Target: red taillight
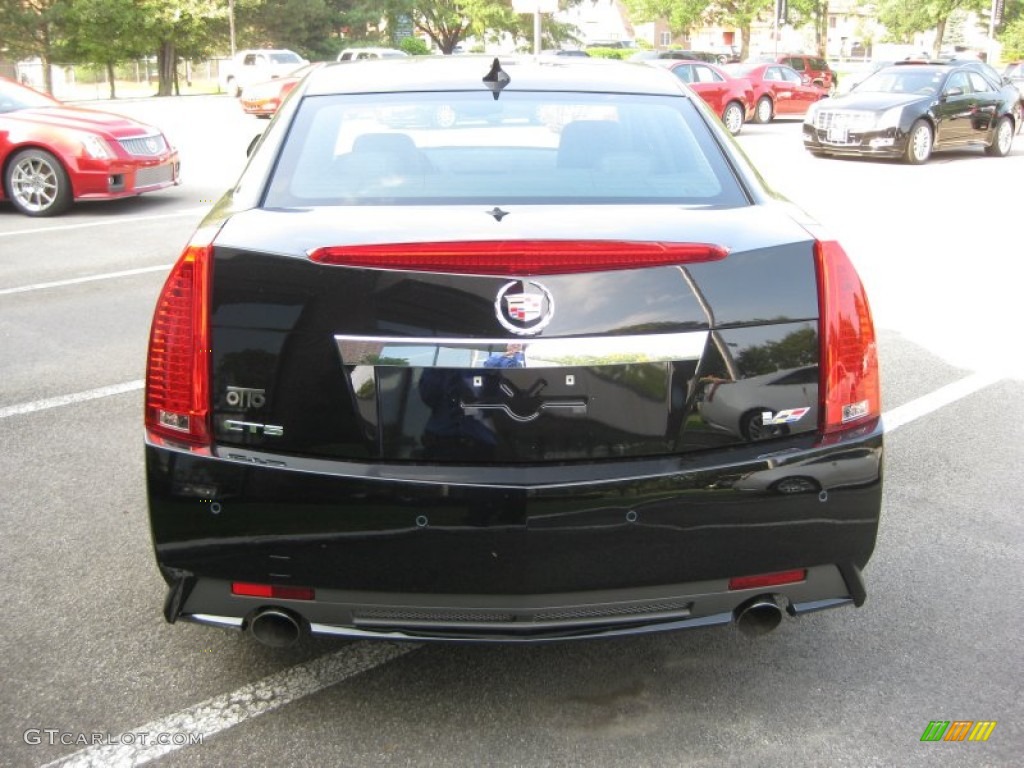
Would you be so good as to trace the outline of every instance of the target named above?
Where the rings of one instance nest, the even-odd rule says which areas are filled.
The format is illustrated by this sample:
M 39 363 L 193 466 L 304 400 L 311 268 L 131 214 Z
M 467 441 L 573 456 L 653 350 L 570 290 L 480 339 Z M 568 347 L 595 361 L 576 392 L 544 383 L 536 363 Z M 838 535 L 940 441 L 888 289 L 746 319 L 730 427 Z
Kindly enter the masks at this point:
M 868 301 L 861 281 L 851 261 L 838 243 L 831 241 L 819 241 L 816 245 L 820 311 L 821 429 L 827 434 L 860 424 L 880 415 L 880 386 L 875 332 Z
M 145 423 L 151 437 L 168 439 L 194 449 L 208 446 L 210 442 L 209 424 L 209 330 L 208 326 L 211 244 L 190 244 L 172 269 L 159 296 L 151 330 L 147 367 L 145 407 Z
M 770 587 L 805 581 L 807 573 L 806 569 L 796 569 L 788 571 L 733 578 L 729 580 L 728 589 L 732 591 Z
M 721 246 L 697 243 L 538 240 L 534 241 L 497 241 L 409 243 L 325 247 L 310 252 L 309 257 L 314 262 L 331 265 L 398 270 L 441 272 L 512 277 L 630 269 L 723 260 L 729 251 Z
M 315 600 L 315 590 L 311 588 L 238 582 L 233 582 L 231 588 L 232 594 L 240 596 L 295 600 Z

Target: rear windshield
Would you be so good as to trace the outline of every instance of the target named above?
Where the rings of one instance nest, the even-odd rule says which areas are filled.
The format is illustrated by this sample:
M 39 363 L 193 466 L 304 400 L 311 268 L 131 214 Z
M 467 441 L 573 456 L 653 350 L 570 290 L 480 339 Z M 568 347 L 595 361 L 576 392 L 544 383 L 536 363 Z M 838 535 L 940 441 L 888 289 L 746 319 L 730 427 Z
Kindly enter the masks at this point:
M 729 207 L 748 203 L 702 116 L 686 97 L 655 97 L 602 94 L 507 92 L 495 101 L 489 92 L 338 95 L 307 97 L 299 108 L 268 187 L 263 206 L 285 208 L 310 205 L 495 204 L 505 201 L 545 204 L 650 202 Z

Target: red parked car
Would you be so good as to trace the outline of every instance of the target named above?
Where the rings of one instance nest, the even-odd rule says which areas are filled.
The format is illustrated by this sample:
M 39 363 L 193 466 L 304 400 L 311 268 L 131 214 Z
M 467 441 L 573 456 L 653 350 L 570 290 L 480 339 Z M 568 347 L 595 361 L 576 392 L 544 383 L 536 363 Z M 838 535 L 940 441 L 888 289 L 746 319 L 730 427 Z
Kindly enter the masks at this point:
M 777 116 L 801 116 L 806 113 L 811 104 L 828 96 L 828 89 L 812 83 L 809 76 L 799 74 L 789 66 L 769 63 L 728 64 L 726 70 L 734 76 L 747 78 L 753 86 L 754 98 L 754 121 L 758 123 L 767 123 Z
M 129 197 L 179 184 L 179 155 L 160 130 L 119 115 L 92 109 L 64 105 L 49 96 L 5 78 L 0 78 L 0 168 L 2 172 L 1 200 L 9 200 L 18 211 L 30 216 L 52 216 L 68 211 L 74 201 Z
M 778 55 L 762 54 L 750 63 L 777 63 L 787 65 L 800 74 L 806 74 L 809 78 L 811 83 L 825 88 L 830 94 L 834 94 L 838 87 L 838 76 L 831 68 L 825 58 L 816 55 L 787 53 Z
M 715 65 L 700 61 L 691 60 L 659 59 L 652 62 L 670 70 L 700 96 L 721 119 L 731 134 L 735 135 L 739 133 L 744 122 L 754 116 L 754 92 L 750 80 L 734 77 Z
M 322 65 L 320 62 L 305 65 L 284 76 L 273 79 L 246 87 L 239 98 L 239 102 L 244 112 L 263 118 L 269 118 L 273 116 L 286 97 L 308 72 Z

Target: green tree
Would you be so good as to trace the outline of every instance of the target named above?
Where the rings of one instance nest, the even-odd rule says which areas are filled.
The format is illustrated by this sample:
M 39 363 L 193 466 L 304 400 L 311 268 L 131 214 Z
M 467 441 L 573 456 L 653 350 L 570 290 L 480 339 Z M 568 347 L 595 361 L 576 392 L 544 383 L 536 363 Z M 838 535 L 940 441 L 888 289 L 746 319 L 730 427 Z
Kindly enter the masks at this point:
M 177 65 L 181 57 L 196 58 L 206 55 L 219 45 L 226 28 L 227 6 L 217 0 L 137 0 L 144 20 L 143 34 L 150 50 L 156 52 L 158 73 L 158 96 L 166 96 L 178 92 Z
M 816 51 L 819 56 L 825 57 L 827 53 L 828 19 L 829 15 L 829 0 L 790 0 L 789 4 L 790 20 L 794 25 L 799 26 L 801 22 L 813 26 L 815 33 L 815 41 Z
M 142 32 L 145 21 L 135 0 L 71 0 L 65 18 L 67 36 L 62 48 L 62 57 L 74 62 L 86 62 L 106 67 L 110 99 L 116 98 L 115 81 L 115 65 L 147 54 L 147 42 Z
M 240 27 L 240 37 L 250 47 L 277 47 L 290 49 L 311 60 L 333 59 L 342 47 L 339 31 L 346 23 L 346 11 L 350 5 L 336 0 L 260 0 L 259 2 L 239 3 L 236 12 L 237 22 Z M 357 22 L 363 22 L 361 15 Z
M 1024 0 L 1007 0 L 1001 24 L 997 28 L 998 32 L 997 36 L 1003 47 L 1002 52 L 1003 61 L 1010 61 L 1024 59 Z
M 44 87 L 47 92 L 53 93 L 53 86 L 51 65 L 57 61 L 62 34 L 66 3 L 61 0 L 0 0 L 0 40 L 10 56 L 17 58 L 38 57 L 42 64 Z
M 625 0 L 625 5 L 633 21 L 641 23 L 652 22 L 662 19 L 666 21 L 673 37 L 688 36 L 691 29 L 699 25 L 708 7 L 706 0 Z
M 519 15 L 514 12 L 508 0 L 411 0 L 410 14 L 415 28 L 428 36 L 442 53 L 451 54 L 459 43 L 471 36 L 486 39 L 488 35 L 503 31 L 516 32 L 520 27 Z
M 451 54 L 459 44 L 472 37 L 484 43 L 495 41 L 506 34 L 520 41 L 533 41 L 533 16 L 514 12 L 510 0 L 388 0 L 383 6 L 379 0 L 356 0 L 357 4 L 348 9 L 344 15 L 347 34 L 358 37 L 357 27 L 362 23 L 365 29 L 376 30 L 382 17 L 389 19 L 393 27 L 397 19 L 409 19 L 414 30 L 423 34 L 444 54 Z M 546 18 L 543 28 L 543 45 L 548 46 L 573 38 L 574 27 Z M 562 7 L 580 0 L 561 0 Z
M 887 29 L 891 37 L 908 43 L 914 34 L 934 30 L 936 35 L 933 49 L 933 53 L 937 56 L 941 49 L 950 17 L 955 11 L 976 12 L 984 10 L 991 5 L 990 0 L 912 0 L 882 0 L 878 7 L 878 19 Z
M 760 18 L 770 18 L 774 8 L 774 0 L 718 0 L 710 5 L 704 17 L 706 23 L 735 27 L 740 31 L 741 41 L 740 57 L 745 60 L 749 54 L 751 31 L 751 27 L 754 21 Z

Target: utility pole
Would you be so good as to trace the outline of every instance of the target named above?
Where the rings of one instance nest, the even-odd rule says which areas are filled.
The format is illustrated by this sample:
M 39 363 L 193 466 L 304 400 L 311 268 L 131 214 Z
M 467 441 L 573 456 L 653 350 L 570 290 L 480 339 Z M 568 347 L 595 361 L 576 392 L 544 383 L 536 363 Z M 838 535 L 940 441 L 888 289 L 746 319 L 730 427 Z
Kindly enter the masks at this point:
M 1004 10 L 1004 0 L 992 0 L 986 56 L 988 65 L 995 66 L 995 51 L 996 47 L 995 32 L 996 26 L 1001 23 Z
M 236 53 L 236 41 L 235 18 L 235 0 L 228 0 L 229 18 L 230 53 L 232 59 Z

